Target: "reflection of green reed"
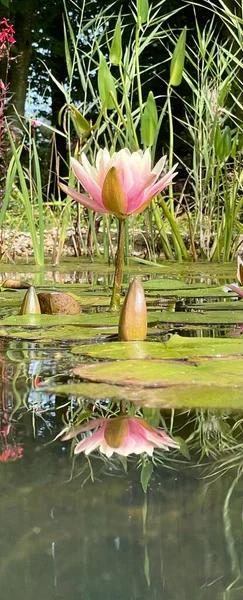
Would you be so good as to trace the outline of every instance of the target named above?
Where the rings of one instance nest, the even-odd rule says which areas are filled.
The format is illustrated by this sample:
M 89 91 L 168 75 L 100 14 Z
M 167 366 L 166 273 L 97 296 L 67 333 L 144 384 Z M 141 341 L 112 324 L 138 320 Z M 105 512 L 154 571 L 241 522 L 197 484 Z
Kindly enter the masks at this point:
M 238 552 L 236 546 L 230 513 L 230 502 L 232 498 L 233 493 L 242 475 L 242 468 L 240 468 L 237 475 L 230 486 L 224 502 L 223 515 L 224 529 L 227 548 L 231 561 L 231 567 L 232 573 L 234 577 L 233 581 L 228 585 L 225 591 L 223 596 L 224 600 L 234 600 L 235 596 L 235 592 L 243 591 L 243 583 L 240 585 L 239 583 L 243 576 L 241 564 Z

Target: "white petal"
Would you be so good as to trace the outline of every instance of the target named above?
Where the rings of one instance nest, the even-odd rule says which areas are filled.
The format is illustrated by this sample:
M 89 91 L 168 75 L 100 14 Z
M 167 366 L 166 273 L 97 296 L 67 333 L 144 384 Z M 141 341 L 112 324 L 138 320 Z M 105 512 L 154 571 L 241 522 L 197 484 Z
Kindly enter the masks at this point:
M 153 174 L 154 172 L 157 176 L 158 177 L 164 168 L 166 164 L 167 158 L 167 156 L 165 155 L 163 156 L 162 156 L 160 160 L 156 163 L 152 171 Z

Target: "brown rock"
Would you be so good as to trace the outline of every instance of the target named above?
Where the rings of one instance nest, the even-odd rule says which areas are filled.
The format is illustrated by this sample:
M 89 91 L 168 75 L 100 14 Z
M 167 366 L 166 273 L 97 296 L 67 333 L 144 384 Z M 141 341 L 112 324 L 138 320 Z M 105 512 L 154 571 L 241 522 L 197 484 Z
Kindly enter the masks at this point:
M 65 293 L 53 292 L 42 292 L 38 294 L 38 298 L 40 305 L 42 314 L 66 314 L 70 315 L 79 314 L 81 310 L 80 304 L 70 295 Z

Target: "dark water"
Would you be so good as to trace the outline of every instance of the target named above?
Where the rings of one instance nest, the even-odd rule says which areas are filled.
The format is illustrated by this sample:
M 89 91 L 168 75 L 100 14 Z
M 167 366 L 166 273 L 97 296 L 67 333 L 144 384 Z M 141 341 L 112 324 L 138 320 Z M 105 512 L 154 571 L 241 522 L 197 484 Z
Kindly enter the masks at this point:
M 0 569 L 1 597 L 10 600 L 57 599 L 88 600 L 162 600 L 239 600 L 243 597 L 242 562 L 242 501 L 243 481 L 239 481 L 227 506 L 226 499 L 233 475 L 222 477 L 209 485 L 198 470 L 186 468 L 175 472 L 159 466 L 152 479 L 146 497 L 142 491 L 136 469 L 131 465 L 128 475 L 93 458 L 95 481 L 87 480 L 89 469 L 70 481 L 71 464 L 67 449 L 60 443 L 44 447 L 32 441 L 31 436 L 25 440 L 25 455 L 20 461 L 0 465 L 1 492 L 0 543 L 1 564 Z M 78 457 L 80 471 L 85 465 L 86 459 Z
M 138 460 L 129 462 L 127 475 L 116 461 L 105 462 L 99 458 L 78 456 L 74 467 L 69 444 L 52 440 L 63 426 L 62 419 L 68 407 L 64 400 L 44 393 L 40 396 L 34 388 L 34 378 L 58 377 L 59 381 L 68 377 L 69 368 L 82 359 L 70 354 L 70 345 L 61 342 L 50 344 L 46 347 L 35 342 L 8 341 L 0 340 L 0 366 L 1 428 L 5 426 L 12 414 L 11 428 L 7 441 L 19 449 L 21 456 L 15 461 L 0 459 L 0 582 L 1 598 L 8 600 L 55 600 L 239 600 L 243 599 L 243 553 L 242 549 L 243 479 L 235 480 L 241 460 L 223 475 L 210 477 L 213 468 L 216 473 L 216 465 L 198 467 L 195 460 L 157 465 L 146 494 L 141 490 Z M 46 279 L 54 281 L 80 281 L 81 271 L 74 275 L 51 272 L 34 276 L 40 284 Z M 213 266 L 216 271 L 213 281 L 219 282 L 220 268 Z M 223 328 L 215 328 L 214 335 L 224 335 Z M 207 267 L 202 281 L 211 276 Z M 4 434 L 0 434 L 3 452 L 5 441 Z M 199 274 L 195 273 L 195 280 L 200 280 Z M 204 334 L 211 335 L 209 327 Z

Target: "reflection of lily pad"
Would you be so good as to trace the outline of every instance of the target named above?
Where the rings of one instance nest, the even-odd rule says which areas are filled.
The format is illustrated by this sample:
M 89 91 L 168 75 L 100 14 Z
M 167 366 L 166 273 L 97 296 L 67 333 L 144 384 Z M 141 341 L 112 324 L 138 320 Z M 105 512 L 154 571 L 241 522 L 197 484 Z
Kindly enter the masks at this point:
M 220 388 L 226 386 L 232 387 L 232 391 L 238 387 L 242 388 L 242 357 L 228 359 L 228 357 L 208 360 L 204 358 L 199 358 L 195 361 L 191 362 L 182 361 L 174 359 L 169 360 L 151 360 L 149 363 L 145 360 L 130 360 L 113 362 L 111 367 L 111 363 L 107 362 L 103 363 L 83 364 L 73 369 L 73 374 L 90 381 L 97 381 L 116 385 L 150 387 L 162 388 L 180 385 L 198 386 L 202 385 L 207 386 L 215 385 Z
M 118 324 L 118 315 L 107 312 L 94 313 L 90 314 L 82 312 L 82 314 L 74 315 L 47 315 L 43 314 L 39 315 L 16 315 L 0 320 L 0 327 L 5 326 L 23 326 L 40 327 L 63 326 L 70 325 L 91 326 L 96 326 L 96 327 L 113 325 Z
M 92 340 L 111 336 L 117 334 L 117 326 L 105 327 L 96 327 L 92 328 L 80 327 L 73 325 L 68 325 L 66 326 L 58 326 L 46 328 L 39 328 L 27 329 L 10 327 L 6 329 L 0 329 L 0 338 L 16 339 L 23 340 L 34 340 L 47 343 L 47 342 L 58 341 L 68 341 L 79 342 L 88 339 Z
M 149 366 L 147 361 L 123 361 L 112 364 L 111 370 L 111 363 L 91 364 L 74 369 L 74 373 L 86 378 L 92 379 L 92 381 L 72 382 L 49 388 L 49 392 L 67 396 L 80 396 L 92 399 L 104 399 L 111 398 L 119 400 L 124 398 L 141 406 L 177 408 L 211 408 L 242 409 L 242 359 L 228 359 L 204 360 L 195 364 L 175 362 L 150 361 Z
M 198 357 L 199 356 L 217 356 L 239 354 L 243 354 L 243 339 L 214 338 L 184 337 L 175 334 L 166 342 L 107 342 L 105 343 L 77 346 L 72 349 L 73 354 L 80 354 L 102 359 L 122 360 L 127 359 L 144 359 L 157 358 L 162 359 L 179 358 L 183 359 L 190 356 Z

